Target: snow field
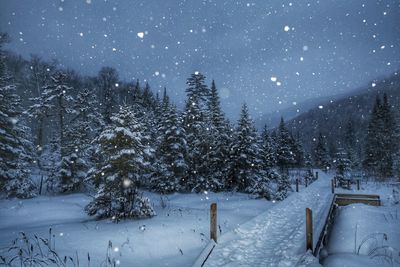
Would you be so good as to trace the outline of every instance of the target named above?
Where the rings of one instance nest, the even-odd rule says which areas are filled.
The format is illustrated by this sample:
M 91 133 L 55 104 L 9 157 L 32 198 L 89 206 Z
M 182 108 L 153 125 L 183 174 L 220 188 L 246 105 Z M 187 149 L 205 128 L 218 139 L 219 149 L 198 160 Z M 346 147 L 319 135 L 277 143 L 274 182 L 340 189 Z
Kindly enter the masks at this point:
M 32 236 L 36 234 L 47 239 L 50 226 L 56 237 L 56 251 L 61 255 L 74 255 L 77 250 L 82 265 L 85 261 L 89 251 L 92 260 L 90 266 L 100 266 L 101 262 L 105 260 L 108 241 L 112 241 L 113 245 L 112 257 L 122 266 L 191 266 L 199 254 L 209 241 L 209 205 L 213 202 L 218 202 L 218 223 L 222 233 L 228 232 L 244 222 L 269 209 L 275 204 L 261 199 L 251 199 L 249 195 L 236 193 L 178 194 L 163 196 L 150 193 L 144 194 L 151 198 L 154 204 L 157 216 L 150 219 L 121 221 L 117 224 L 107 220 L 95 221 L 84 213 L 83 208 L 90 200 L 88 196 L 81 194 L 51 197 L 42 197 L 26 200 L 4 200 L 0 202 L 0 248 L 10 245 L 12 240 L 16 238 L 19 232 L 23 231 Z M 5 251 L 1 250 L 0 255 Z

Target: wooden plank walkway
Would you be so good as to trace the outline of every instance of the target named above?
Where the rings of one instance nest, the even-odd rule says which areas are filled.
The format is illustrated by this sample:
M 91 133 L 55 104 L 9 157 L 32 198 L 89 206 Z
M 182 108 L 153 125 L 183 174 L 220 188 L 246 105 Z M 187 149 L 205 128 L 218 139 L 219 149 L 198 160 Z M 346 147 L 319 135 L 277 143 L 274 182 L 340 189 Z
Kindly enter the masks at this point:
M 325 222 L 325 226 L 323 227 L 313 253 L 315 257 L 319 258 L 319 254 L 322 248 L 327 245 L 330 232 L 336 215 L 336 211 L 338 207 L 347 205 L 360 203 L 363 204 L 375 206 L 380 206 L 381 204 L 380 195 L 360 194 L 344 194 L 338 193 L 335 194 L 331 204 L 329 212 Z

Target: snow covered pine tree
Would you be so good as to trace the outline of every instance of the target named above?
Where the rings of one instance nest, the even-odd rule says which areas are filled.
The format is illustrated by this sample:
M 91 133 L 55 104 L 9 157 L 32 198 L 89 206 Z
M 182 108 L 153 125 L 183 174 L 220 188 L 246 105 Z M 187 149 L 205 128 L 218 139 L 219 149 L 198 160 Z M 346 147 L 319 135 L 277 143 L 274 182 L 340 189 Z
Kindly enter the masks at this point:
M 141 169 L 146 165 L 145 159 L 146 153 L 149 153 L 149 149 L 142 141 L 147 138 L 142 133 L 143 126 L 136 119 L 135 114 L 130 107 L 120 107 L 120 111 L 109 118 L 113 124 L 108 125 L 94 141 L 99 145 L 97 153 L 102 155 L 102 159 L 90 173 L 88 180 L 92 181 L 96 187 L 97 193 L 93 200 L 85 208 L 88 214 L 100 218 L 111 218 L 116 221 L 126 218 L 144 218 L 154 216 L 155 213 L 148 198 L 142 196 L 139 192 L 137 186 Z
M 32 152 L 33 146 L 27 137 L 30 130 L 24 125 L 21 116 L 20 98 L 15 92 L 15 86 L 11 82 L 11 78 L 7 73 L 2 46 L 8 36 L 4 34 L 0 34 L 0 192 L 5 193 L 7 197 L 29 198 L 35 196 L 37 192 L 36 186 L 29 178 L 29 171 L 32 160 Z

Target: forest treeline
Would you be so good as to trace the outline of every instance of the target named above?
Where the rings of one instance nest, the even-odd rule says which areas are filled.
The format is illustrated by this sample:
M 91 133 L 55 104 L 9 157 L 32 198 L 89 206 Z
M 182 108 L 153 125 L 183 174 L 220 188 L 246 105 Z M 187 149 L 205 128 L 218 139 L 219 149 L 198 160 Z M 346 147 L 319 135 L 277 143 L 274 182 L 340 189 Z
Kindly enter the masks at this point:
M 155 215 L 150 201 L 139 190 L 148 190 L 166 194 L 176 192 L 236 191 L 254 194 L 267 199 L 283 200 L 291 189 L 287 172 L 289 168 L 308 168 L 308 179 L 312 178 L 311 168 L 316 167 L 325 169 L 336 168 L 339 175 L 346 175 L 352 167 L 357 167 L 351 150 L 346 146 L 338 150 L 334 158 L 330 157 L 325 138 L 321 134 L 312 149 L 306 152 L 299 138 L 299 133 L 290 132 L 283 119 L 277 129 L 264 128 L 260 134 L 256 129 L 247 105 L 243 104 L 237 123 L 231 123 L 221 109 L 217 86 L 213 79 L 208 86 L 205 76 L 198 72 L 191 74 L 186 83 L 186 100 L 183 110 L 179 110 L 171 100 L 166 89 L 160 94 L 153 92 L 148 83 L 120 81 L 116 69 L 103 66 L 96 77 L 82 76 L 73 71 L 59 68 L 55 62 L 47 62 L 34 55 L 28 61 L 13 53 L 2 50 L 8 35 L 1 34 L 0 57 L 0 189 L 6 197 L 30 198 L 42 193 L 62 194 L 76 192 L 94 192 L 93 200 L 85 209 L 91 215 L 101 218 L 140 218 Z M 368 144 L 373 147 L 380 145 L 375 142 L 390 136 L 395 140 L 396 125 L 394 120 L 387 122 L 392 111 L 385 96 L 382 103 L 377 100 L 375 109 L 377 116 L 372 116 L 368 134 Z M 367 169 L 387 177 L 391 176 L 394 172 L 383 172 L 383 166 L 377 166 L 383 151 L 365 159 Z M 393 169 L 397 150 L 393 148 L 391 156 Z

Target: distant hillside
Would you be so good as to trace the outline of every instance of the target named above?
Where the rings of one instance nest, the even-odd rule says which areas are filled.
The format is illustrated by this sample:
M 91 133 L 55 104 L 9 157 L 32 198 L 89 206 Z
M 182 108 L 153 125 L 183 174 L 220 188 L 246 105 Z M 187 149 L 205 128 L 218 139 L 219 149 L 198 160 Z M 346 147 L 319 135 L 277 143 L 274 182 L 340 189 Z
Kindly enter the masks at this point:
M 310 110 L 322 104 L 320 103 L 327 103 L 331 100 L 334 100 L 342 98 L 346 96 L 346 95 L 341 95 L 327 96 L 323 97 L 315 98 L 304 101 L 290 107 L 281 110 L 277 110 L 273 113 L 269 113 L 255 119 L 255 124 L 258 129 L 262 129 L 266 124 L 269 128 L 273 128 L 279 125 L 281 117 L 285 118 L 285 120 L 293 119 L 293 118 Z
M 397 115 L 398 121 L 400 123 L 399 117 L 400 109 L 400 74 L 397 72 L 389 77 L 376 82 L 365 88 L 362 88 L 354 92 L 351 96 L 347 96 L 331 101 L 322 101 L 314 108 L 292 119 L 287 121 L 287 124 L 294 134 L 298 134 L 303 142 L 306 150 L 309 151 L 313 145 L 313 138 L 317 138 L 319 131 L 327 137 L 328 144 L 332 151 L 341 146 L 345 130 L 345 127 L 349 120 L 353 120 L 353 125 L 356 133 L 358 152 L 361 157 L 362 153 L 367 126 L 373 104 L 377 95 L 382 96 L 385 92 L 388 96 L 389 101 Z

